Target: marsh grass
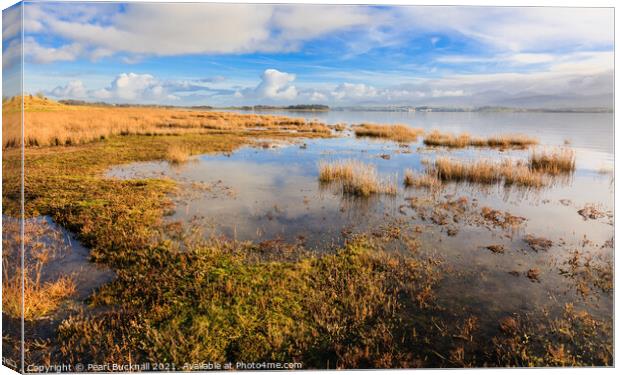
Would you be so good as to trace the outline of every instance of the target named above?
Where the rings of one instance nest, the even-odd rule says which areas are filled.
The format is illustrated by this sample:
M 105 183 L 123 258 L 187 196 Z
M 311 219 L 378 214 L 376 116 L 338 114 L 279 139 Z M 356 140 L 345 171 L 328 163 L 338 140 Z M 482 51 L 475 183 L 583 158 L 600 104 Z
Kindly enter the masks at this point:
M 375 166 L 371 164 L 367 164 L 357 160 L 342 160 L 333 162 L 323 161 L 319 161 L 319 181 L 322 183 L 336 183 L 340 185 L 343 193 L 349 195 L 367 197 L 374 194 L 384 194 L 393 195 L 397 194 L 398 190 L 396 178 L 388 177 L 380 177 Z
M 524 135 L 514 134 L 516 135 L 503 135 L 493 136 L 488 138 L 474 137 L 466 133 L 457 134 L 447 133 L 443 133 L 437 130 L 433 130 L 424 137 L 424 144 L 428 146 L 440 146 L 452 148 L 479 147 L 486 147 L 506 149 L 511 148 L 523 149 L 539 143 L 535 138 Z
M 406 169 L 404 173 L 404 184 L 406 187 L 425 188 L 434 191 L 441 189 L 441 181 L 435 176 L 428 174 L 423 174 L 417 173 L 410 169 Z
M 501 180 L 499 169 L 495 163 L 485 160 L 481 160 L 473 162 L 468 162 L 455 160 L 445 157 L 438 157 L 427 171 L 429 174 L 434 175 L 439 179 L 443 181 L 453 181 L 460 182 L 462 181 L 487 184 L 496 183 Z
M 506 186 L 517 186 L 527 188 L 540 188 L 545 186 L 550 183 L 541 171 L 534 170 L 521 161 L 515 161 L 508 159 L 498 163 L 487 160 L 479 160 L 471 162 L 456 160 L 445 157 L 440 157 L 426 167 L 427 174 L 434 176 L 443 181 L 467 182 L 472 183 L 487 184 L 502 183 Z
M 404 143 L 405 142 L 411 142 L 416 140 L 424 132 L 423 129 L 408 127 L 410 126 L 397 124 L 392 125 L 370 124 L 361 124 L 354 127 L 355 136 L 362 137 L 382 138 Z
M 434 325 L 428 325 L 414 318 L 415 312 L 432 311 L 434 298 L 433 287 L 441 276 L 435 259 L 423 260 L 388 252 L 366 238 L 356 238 L 334 253 L 290 262 L 280 261 L 258 262 L 248 259 L 248 246 L 240 243 L 204 241 L 186 245 L 181 252 L 169 244 L 163 243 L 140 252 L 146 261 L 133 263 L 125 272 L 121 273 L 117 282 L 105 288 L 95 300 L 97 304 L 121 303 L 123 314 L 100 314 L 99 318 L 76 316 L 64 322 L 59 330 L 63 352 L 72 360 L 116 360 L 124 363 L 132 359 L 164 358 L 177 365 L 207 357 L 214 362 L 242 358 L 247 361 L 287 361 L 296 360 L 304 363 L 304 368 L 406 367 L 414 357 L 423 360 L 429 356 L 423 340 L 436 334 Z M 172 304 L 167 296 L 175 296 Z
M 101 141 L 115 135 L 136 135 L 151 136 L 220 133 L 231 133 L 243 131 L 261 132 L 273 130 L 307 134 L 309 136 L 329 136 L 332 130 L 324 124 L 303 119 L 280 116 L 230 113 L 226 112 L 188 110 L 175 108 L 74 106 L 66 105 L 47 99 L 26 96 L 23 101 L 27 111 L 25 116 L 24 137 L 26 147 L 69 146 Z M 19 128 L 3 123 L 3 148 L 17 147 L 20 136 Z M 3 115 L 9 117 L 18 115 L 17 108 L 17 101 L 12 101 L 3 107 Z
M 543 174 L 536 171 L 532 171 L 527 165 L 520 161 L 515 162 L 511 160 L 504 160 L 499 167 L 499 172 L 504 179 L 505 185 L 510 186 L 515 185 L 513 186 L 525 187 L 540 188 L 544 186 L 548 183 Z
M 47 223 L 29 220 L 24 226 L 24 245 L 25 259 L 23 271 L 19 266 L 20 262 L 20 238 L 18 222 L 7 217 L 3 223 L 3 258 L 2 301 L 3 313 L 14 318 L 23 317 L 27 322 L 44 318 L 55 312 L 63 301 L 75 293 L 76 286 L 72 278 L 67 275 L 61 275 L 53 280 L 46 281 L 45 266 L 68 250 L 61 237 L 59 231 L 51 229 Z
M 551 150 L 533 151 L 529 157 L 529 165 L 532 170 L 543 172 L 552 175 L 569 174 L 575 171 L 576 157 L 574 150 L 567 148 L 560 148 Z
M 248 143 L 254 133 L 249 130 L 241 132 L 188 133 L 154 137 L 112 135 L 101 142 L 71 147 L 29 148 L 24 155 L 28 178 L 25 187 L 25 216 L 49 215 L 55 222 L 75 233 L 81 243 L 91 249 L 91 259 L 114 270 L 117 279 L 94 292 L 85 311 L 71 315 L 60 324 L 52 348 L 44 348 L 46 357 L 53 363 L 115 363 L 124 364 L 166 361 L 180 368 L 186 363 L 235 361 L 302 362 L 305 368 L 385 368 L 491 366 L 603 365 L 613 363 L 611 327 L 577 310 L 566 317 L 526 328 L 524 320 L 516 316 L 509 332 L 485 326 L 482 334 L 475 319 L 456 318 L 435 300 L 435 286 L 447 272 L 439 259 L 396 251 L 366 238 L 350 238 L 342 248 L 293 260 L 256 259 L 256 246 L 228 241 L 180 244 L 176 238 L 162 237 L 164 214 L 171 209 L 169 195 L 175 188 L 174 182 L 162 179 L 122 180 L 104 178 L 110 166 L 132 162 L 164 159 L 171 144 L 185 145 L 196 153 L 228 152 Z M 3 199 L 5 215 L 19 215 L 19 172 L 3 176 Z M 3 151 L 3 165 L 19 165 L 21 156 L 18 148 Z M 277 129 L 269 135 L 285 137 Z
M 170 146 L 169 147 L 166 154 L 166 160 L 173 164 L 180 164 L 184 163 L 188 161 L 191 154 L 190 150 L 180 145 L 175 144 Z

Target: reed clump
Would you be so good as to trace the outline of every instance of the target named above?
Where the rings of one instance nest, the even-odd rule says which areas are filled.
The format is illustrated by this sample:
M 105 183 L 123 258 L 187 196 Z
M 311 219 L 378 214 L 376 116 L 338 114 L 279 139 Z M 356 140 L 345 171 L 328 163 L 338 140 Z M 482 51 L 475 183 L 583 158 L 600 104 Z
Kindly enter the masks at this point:
M 166 160 L 173 164 L 180 164 L 184 163 L 188 161 L 191 154 L 190 150 L 180 145 L 175 144 L 170 146 L 169 145 L 166 155 Z
M 455 160 L 446 157 L 442 157 L 435 160 L 435 162 L 427 165 L 427 174 L 434 176 L 438 179 L 444 181 L 465 182 L 487 184 L 502 183 L 506 186 L 515 186 L 537 188 L 545 186 L 547 181 L 542 173 L 531 169 L 523 162 L 519 161 L 505 160 L 499 163 L 486 160 L 482 160 L 470 162 Z
M 323 161 L 319 162 L 319 181 L 323 183 L 339 183 L 343 193 L 351 195 L 367 197 L 373 194 L 385 194 L 394 195 L 398 193 L 398 188 L 395 179 L 387 177 L 380 177 L 375 166 L 371 164 L 367 164 L 357 160 L 343 160 L 331 162 Z
M 501 178 L 500 172 L 498 167 L 495 163 L 486 160 L 482 160 L 471 163 L 454 160 L 444 157 L 440 157 L 435 160 L 430 169 L 427 169 L 430 175 L 434 175 L 439 179 L 445 181 L 454 181 L 458 182 L 465 181 L 475 183 L 483 183 L 487 184 L 500 182 Z
M 576 163 L 576 156 L 574 150 L 567 148 L 561 148 L 561 149 L 534 151 L 529 155 L 529 164 L 531 169 L 553 175 L 566 174 L 574 172 Z
M 423 133 L 423 129 L 413 128 L 406 125 L 397 124 L 393 125 L 373 124 L 360 124 L 354 128 L 355 135 L 359 137 L 368 137 L 390 139 L 399 142 L 411 142 L 416 140 Z
M 515 148 L 520 149 L 528 147 L 539 143 L 536 139 L 525 135 L 516 134 L 512 135 L 502 135 L 492 136 L 488 138 L 474 137 L 466 133 L 457 134 L 445 133 L 435 130 L 427 134 L 424 139 L 424 144 L 428 146 L 439 146 L 452 148 L 481 147 L 500 148 L 504 149 L 511 148 Z
M 504 160 L 500 166 L 500 170 L 499 173 L 503 176 L 505 185 L 511 185 L 523 187 L 529 187 L 540 188 L 547 184 L 543 174 L 536 171 L 533 171 L 524 163 L 520 161 L 514 162 L 511 160 Z
M 431 190 L 437 190 L 441 188 L 441 181 L 435 175 L 417 173 L 410 169 L 406 169 L 404 176 L 404 184 L 406 187 L 425 188 Z

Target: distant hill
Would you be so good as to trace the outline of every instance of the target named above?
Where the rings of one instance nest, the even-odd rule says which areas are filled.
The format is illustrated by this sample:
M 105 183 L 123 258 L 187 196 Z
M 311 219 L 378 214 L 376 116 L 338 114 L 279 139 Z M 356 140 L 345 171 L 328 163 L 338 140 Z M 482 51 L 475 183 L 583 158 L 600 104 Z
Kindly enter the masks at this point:
M 67 109 L 67 106 L 51 99 L 42 96 L 30 95 L 24 95 L 23 98 L 24 109 L 28 111 L 50 111 Z M 3 99 L 2 107 L 3 113 L 20 112 L 22 103 L 20 96 L 15 96 L 4 100 Z

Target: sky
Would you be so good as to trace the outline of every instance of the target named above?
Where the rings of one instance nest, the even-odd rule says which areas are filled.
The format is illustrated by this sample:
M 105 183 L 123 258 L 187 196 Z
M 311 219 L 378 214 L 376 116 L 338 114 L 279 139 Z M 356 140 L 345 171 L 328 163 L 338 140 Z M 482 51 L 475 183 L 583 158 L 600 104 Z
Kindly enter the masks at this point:
M 498 105 L 521 106 L 611 106 L 613 89 L 613 8 L 562 8 L 300 5 L 177 3 L 26 3 L 24 7 L 24 91 L 31 93 L 41 92 L 52 98 L 123 103 L 230 106 L 262 104 L 268 105 L 325 104 L 332 106 L 425 105 L 465 106 Z M 6 73 L 18 68 L 20 61 L 19 15 L 15 7 L 3 13 L 3 68 Z

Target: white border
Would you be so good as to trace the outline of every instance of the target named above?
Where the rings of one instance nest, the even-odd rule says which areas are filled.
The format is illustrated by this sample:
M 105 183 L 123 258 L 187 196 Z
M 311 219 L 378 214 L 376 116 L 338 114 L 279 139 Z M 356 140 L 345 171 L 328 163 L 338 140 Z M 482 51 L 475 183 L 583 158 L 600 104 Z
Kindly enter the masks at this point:
M 369 4 L 392 5 L 451 5 L 456 6 L 460 5 L 467 6 L 546 6 L 579 7 L 611 7 L 615 8 L 616 2 L 609 0 L 523 0 L 519 1 L 511 0 L 453 0 L 449 1 L 427 0 L 314 0 L 261 1 L 257 0 L 240 0 L 236 1 L 226 0 L 213 1 L 197 0 L 193 1 L 171 0 L 128 0 L 124 1 L 90 0 L 90 2 L 199 2 L 246 3 L 305 3 L 328 4 Z M 505 369 L 494 368 L 490 369 L 453 369 L 457 371 L 465 371 L 469 374 L 492 374 L 496 372 L 508 372 L 515 375 L 524 374 L 532 375 L 541 373 L 552 374 L 584 374 L 593 372 L 602 373 L 609 373 L 616 372 L 615 368 L 582 368 L 516 369 Z M 372 373 L 385 374 L 397 372 L 402 373 L 446 371 L 451 370 L 434 369 L 430 370 L 376 370 Z M 617 362 L 619 350 L 616 339 L 619 333 L 618 324 L 614 324 L 614 358 Z M 14 0 L 0 0 L 1 9 L 5 9 L 18 2 Z M 1 365 L 0 370 L 0 375 L 16 373 Z M 317 371 L 303 370 L 302 374 L 321 374 L 325 371 Z M 614 130 L 615 128 L 615 108 L 618 108 L 618 99 L 614 94 Z M 620 137 L 618 133 L 614 131 L 614 149 Z M 615 257 L 615 276 L 620 269 L 618 265 L 618 257 Z M 618 91 L 618 83 L 614 74 L 614 93 Z M 617 224 L 614 228 L 614 238 L 618 238 L 619 230 Z M 261 374 L 281 374 L 281 372 L 269 371 L 262 371 Z M 619 202 L 615 198 L 614 212 L 618 212 Z M 614 308 L 614 322 L 618 322 L 618 311 Z M 342 370 L 346 373 L 360 372 L 366 370 Z M 618 29 L 614 28 L 614 38 L 618 41 Z M 618 171 L 614 167 L 614 181 L 618 179 Z M 617 61 L 614 58 L 614 72 L 618 70 Z M 618 154 L 614 153 L 614 166 L 618 160 Z M 615 279 L 616 284 L 613 291 L 617 291 L 617 279 Z M 85 2 L 77 0 L 64 0 L 75 2 Z M 2 74 L 0 68 L 0 84 L 2 79 Z M 3 23 L 0 16 L 0 29 Z

